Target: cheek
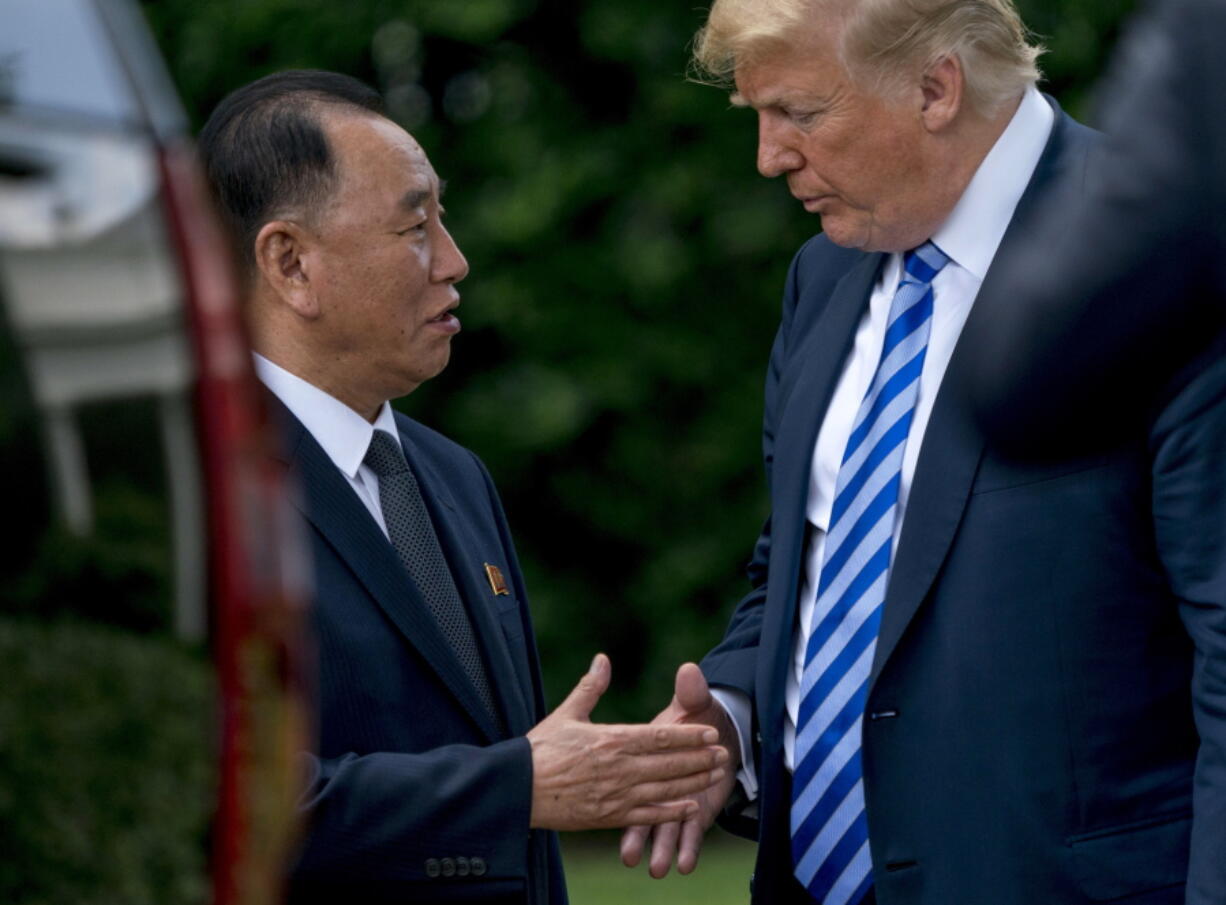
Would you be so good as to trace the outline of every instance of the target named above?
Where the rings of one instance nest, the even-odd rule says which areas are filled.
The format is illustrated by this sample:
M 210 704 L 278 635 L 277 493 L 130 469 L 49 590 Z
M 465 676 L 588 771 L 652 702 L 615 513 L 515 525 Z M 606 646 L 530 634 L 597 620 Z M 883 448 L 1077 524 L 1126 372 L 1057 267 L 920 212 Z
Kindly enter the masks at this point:
M 379 278 L 383 284 L 389 286 L 412 287 L 424 284 L 429 265 L 429 251 L 424 243 L 414 243 L 393 249 L 380 256 L 378 263 Z
M 828 186 L 846 202 L 857 208 L 870 206 L 873 198 L 878 197 L 883 174 L 888 173 L 888 165 L 882 158 L 881 149 L 874 147 L 856 127 L 848 125 L 834 133 L 813 137 L 808 146 L 808 158 L 813 169 Z
M 367 269 L 362 275 L 360 286 L 373 308 L 377 308 L 382 317 L 395 319 L 398 326 L 404 323 L 407 309 L 411 308 L 420 288 L 414 279 L 415 268 L 404 263 L 404 255 L 395 260 L 383 260 Z
M 909 196 L 921 185 L 914 150 L 904 144 L 875 142 L 863 148 L 855 155 L 857 170 L 856 184 L 864 200 L 874 205 L 889 206 Z
M 320 284 L 335 308 L 350 311 L 356 316 L 364 313 L 371 303 L 372 287 L 377 285 L 377 271 L 368 256 L 360 253 L 355 253 L 336 261 L 324 274 Z

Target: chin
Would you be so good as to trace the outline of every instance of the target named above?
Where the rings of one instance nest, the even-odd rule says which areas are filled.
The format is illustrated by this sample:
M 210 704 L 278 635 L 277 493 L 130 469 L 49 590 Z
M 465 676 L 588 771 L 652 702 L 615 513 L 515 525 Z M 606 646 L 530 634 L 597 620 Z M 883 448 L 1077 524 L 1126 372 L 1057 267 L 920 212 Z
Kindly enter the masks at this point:
M 413 366 L 409 369 L 409 373 L 415 382 L 415 387 L 440 375 L 446 368 L 450 359 L 450 355 L 449 350 L 441 355 L 433 355 L 427 360 L 414 362 Z
M 829 240 L 840 247 L 865 251 L 869 251 L 869 236 L 862 230 L 849 228 L 847 224 L 840 223 L 836 220 L 830 220 L 822 219 L 823 232 Z

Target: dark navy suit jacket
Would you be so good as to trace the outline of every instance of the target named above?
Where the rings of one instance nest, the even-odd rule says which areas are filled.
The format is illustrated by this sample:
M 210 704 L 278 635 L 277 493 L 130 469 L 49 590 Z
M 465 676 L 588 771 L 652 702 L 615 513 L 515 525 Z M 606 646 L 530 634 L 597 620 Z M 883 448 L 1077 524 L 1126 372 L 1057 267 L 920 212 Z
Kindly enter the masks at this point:
M 405 454 L 415 473 L 484 655 L 505 729 L 495 725 L 385 536 L 334 464 L 301 423 L 273 401 L 286 426 L 284 463 L 298 487 L 296 503 L 309 534 L 315 577 L 313 612 L 318 660 L 318 756 L 310 756 L 311 781 L 305 797 L 309 829 L 290 883 L 290 902 L 434 903 L 467 902 L 549 905 L 566 901 L 556 834 L 528 830 L 532 779 L 531 756 L 525 734 L 544 714 L 538 661 L 522 577 L 502 508 L 489 475 L 474 454 L 401 414 L 396 417 Z M 484 568 L 487 563 L 501 570 L 509 593 L 496 595 Z
M 1182 374 L 1144 426 L 1102 453 L 1023 465 L 988 447 L 964 397 L 968 359 L 985 324 L 983 301 L 1009 292 L 991 268 L 956 348 L 926 429 L 888 587 L 869 686 L 863 734 L 864 781 L 875 885 L 880 905 L 1068 905 L 1119 900 L 1135 905 L 1184 905 L 1208 905 L 1226 902 L 1226 538 L 1226 367 L 1220 353 Z M 702 663 L 709 682 L 745 692 L 754 703 L 754 744 L 760 784 L 758 822 L 729 823 L 760 840 L 753 902 L 782 902 L 791 871 L 788 821 L 791 782 L 782 757 L 786 671 L 790 668 L 806 530 L 805 507 L 815 437 L 885 256 L 841 249 L 819 235 L 804 246 L 792 264 L 767 380 L 764 449 L 773 510 L 748 567 L 753 590 L 739 605 L 723 642 Z M 1026 214 L 1045 185 L 1064 173 L 1074 182 L 1090 163 L 1097 136 L 1058 112 L 1053 134 L 1001 246 L 1024 239 Z M 1041 228 L 1060 231 L 1062 223 L 1048 218 Z

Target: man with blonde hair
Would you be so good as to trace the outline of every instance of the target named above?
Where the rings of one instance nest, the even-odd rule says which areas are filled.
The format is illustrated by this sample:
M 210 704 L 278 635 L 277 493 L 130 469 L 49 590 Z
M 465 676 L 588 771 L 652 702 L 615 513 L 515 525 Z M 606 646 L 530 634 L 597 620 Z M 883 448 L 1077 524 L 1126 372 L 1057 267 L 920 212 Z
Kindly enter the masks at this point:
M 1056 451 L 1045 461 L 1017 462 L 985 440 L 965 398 L 974 349 L 1010 296 L 992 264 L 998 252 L 1038 229 L 1072 243 L 1065 214 L 1036 204 L 1045 185 L 1090 177 L 1098 139 L 1035 90 L 1037 52 L 1009 0 L 716 0 L 696 43 L 696 62 L 707 77 L 734 84 L 733 104 L 755 111 L 759 132 L 757 167 L 765 177 L 785 176 L 791 192 L 823 225 L 792 261 L 767 379 L 763 446 L 773 508 L 749 564 L 750 585 L 721 644 L 698 667 L 684 664 L 661 722 L 707 722 L 718 727 L 742 768 L 705 796 L 697 818 L 623 836 L 622 859 L 633 866 L 649 848 L 651 874 L 694 870 L 703 832 L 722 808 L 728 827 L 760 841 L 751 901 L 765 905 L 1071 905 L 1108 900 L 1143 905 L 1226 903 L 1226 694 L 1217 665 L 1226 660 L 1226 601 L 1188 549 L 1226 551 L 1220 501 L 1226 500 L 1226 395 L 1221 368 L 1192 370 L 1138 426 L 1090 458 Z

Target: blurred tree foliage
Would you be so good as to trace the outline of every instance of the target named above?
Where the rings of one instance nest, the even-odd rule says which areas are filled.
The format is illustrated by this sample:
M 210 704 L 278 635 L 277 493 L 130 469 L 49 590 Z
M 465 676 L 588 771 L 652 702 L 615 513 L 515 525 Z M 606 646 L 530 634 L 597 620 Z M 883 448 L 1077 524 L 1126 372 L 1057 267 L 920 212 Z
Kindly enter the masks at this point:
M 157 0 L 144 6 L 196 125 L 227 92 L 270 71 L 291 67 L 331 68 L 363 78 L 386 93 L 391 114 L 419 138 L 445 180 L 451 228 L 473 267 L 463 289 L 463 326 L 449 370 L 402 403 L 406 411 L 475 449 L 490 466 L 505 501 L 528 577 L 551 701 L 557 702 L 599 648 L 612 654 L 616 684 L 600 716 L 643 718 L 664 704 L 677 663 L 701 656 L 719 637 L 744 584 L 740 572 L 766 511 L 759 447 L 762 372 L 776 323 L 779 292 L 792 253 L 818 226 L 779 184 L 754 173 L 756 130 L 751 112 L 731 111 L 724 93 L 685 81 L 688 43 L 704 16 L 695 3 L 654 0 L 347 0 Z M 1077 115 L 1131 4 L 1127 0 L 1026 0 L 1022 14 L 1048 47 L 1048 88 Z

